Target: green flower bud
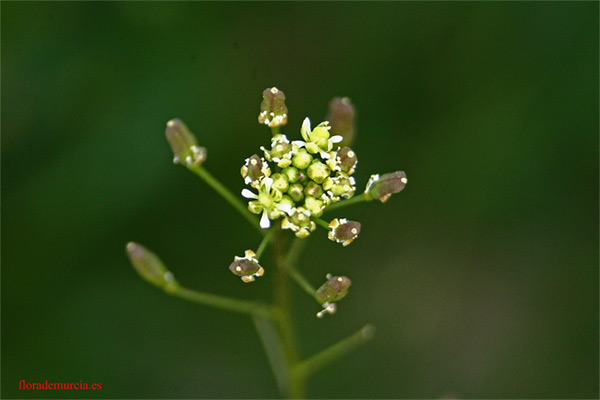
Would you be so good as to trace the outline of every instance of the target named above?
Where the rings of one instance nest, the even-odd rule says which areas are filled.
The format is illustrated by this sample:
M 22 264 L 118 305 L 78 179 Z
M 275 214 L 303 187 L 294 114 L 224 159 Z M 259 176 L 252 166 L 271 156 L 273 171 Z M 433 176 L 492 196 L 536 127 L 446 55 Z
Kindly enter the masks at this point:
M 330 122 L 331 128 L 330 135 L 340 135 L 345 139 L 339 144 L 343 146 L 352 144 L 356 133 L 355 126 L 355 108 L 352 104 L 349 98 L 345 97 L 342 98 L 336 97 L 329 102 L 329 111 L 326 119 Z
M 307 168 L 311 164 L 313 157 L 305 150 L 307 149 L 301 149 L 293 156 L 292 161 L 292 165 L 300 170 L 303 170 Z
M 308 236 L 310 232 L 316 229 L 316 224 L 311 219 L 311 212 L 302 207 L 297 207 L 299 208 L 292 209 L 288 216 L 283 218 L 281 225 L 281 229 L 289 229 L 293 231 L 297 237 L 304 238 Z
M 281 173 L 287 177 L 289 183 L 291 184 L 296 183 L 299 179 L 299 173 L 298 169 L 292 166 L 284 168 L 281 172 Z
M 306 186 L 304 190 L 307 196 L 311 196 L 315 198 L 319 198 L 322 196 L 323 192 L 323 188 L 318 184 L 316 182 L 310 181 Z
M 179 285 L 170 271 L 168 271 L 158 256 L 141 245 L 133 242 L 129 242 L 126 247 L 126 251 L 129 259 L 138 274 L 144 279 L 150 283 L 161 288 L 166 291 L 171 292 L 176 290 Z
M 340 196 L 344 198 L 350 198 L 353 196 L 355 189 L 355 181 L 353 177 L 346 177 L 341 172 L 338 176 L 332 179 L 332 185 L 328 189 L 334 197 Z
M 304 207 L 309 211 L 310 211 L 311 215 L 315 217 L 319 217 L 323 212 L 325 205 L 323 201 L 310 196 L 306 196 L 305 199 Z
M 405 171 L 397 171 L 397 172 L 380 175 L 372 175 L 369 180 L 366 187 L 365 193 L 369 199 L 378 199 L 383 203 L 389 199 L 393 193 L 397 193 L 403 190 L 407 182 Z
M 202 165 L 206 159 L 206 149 L 197 145 L 197 141 L 195 137 L 181 120 L 177 119 L 173 119 L 167 122 L 167 126 L 165 132 L 166 138 L 170 145 L 174 155 L 173 162 L 189 167 L 193 165 Z
M 287 176 L 280 173 L 277 173 L 272 176 L 273 182 L 272 187 L 277 190 L 281 192 L 285 192 L 288 188 L 289 185 Z
M 229 268 L 231 272 L 238 276 L 240 276 L 242 281 L 246 283 L 254 281 L 256 277 L 262 276 L 264 273 L 264 269 L 260 266 L 255 253 L 251 250 L 245 250 L 245 257 L 234 256 L 234 262 L 230 264 Z
M 344 247 L 345 246 L 349 245 L 358 235 L 360 233 L 361 225 L 359 222 L 353 221 L 349 221 L 345 218 L 340 219 L 336 219 L 332 220 L 329 225 L 330 229 L 328 236 L 329 239 L 338 243 L 342 243 Z
M 268 88 L 263 91 L 263 100 L 260 107 L 261 111 L 258 117 L 258 122 L 269 126 L 270 127 L 279 127 L 285 125 L 287 122 L 287 108 L 285 104 L 285 94 L 280 90 L 275 87 L 271 88 Z
M 293 200 L 296 202 L 300 202 L 304 197 L 304 187 L 299 183 L 295 183 L 288 188 L 288 194 L 291 198 Z
M 322 304 L 329 302 L 334 302 L 340 300 L 347 295 L 348 290 L 351 285 L 351 281 L 348 277 L 344 276 L 332 276 L 328 273 L 327 280 L 322 286 L 318 288 L 315 294 L 318 301 Z
M 329 167 L 323 163 L 316 160 L 308 167 L 307 172 L 308 177 L 317 183 L 321 184 L 331 173 Z

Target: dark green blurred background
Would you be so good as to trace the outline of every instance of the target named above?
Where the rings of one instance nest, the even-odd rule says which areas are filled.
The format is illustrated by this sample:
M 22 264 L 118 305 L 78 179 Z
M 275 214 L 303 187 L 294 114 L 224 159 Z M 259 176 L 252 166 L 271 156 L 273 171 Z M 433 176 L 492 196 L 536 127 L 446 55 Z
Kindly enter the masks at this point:
M 238 170 L 243 160 L 268 141 L 270 132 L 256 123 L 262 89 L 275 85 L 286 92 L 290 119 L 283 132 L 298 139 L 301 119 L 323 120 L 330 97 L 348 95 L 358 109 L 358 186 L 363 187 L 371 173 L 406 170 L 410 185 L 384 205 L 370 202 L 335 214 L 363 222 L 361 237 L 346 249 L 329 241 L 322 230 L 313 236 L 300 268 L 315 285 L 329 272 L 351 276 L 353 288 L 335 316 L 317 320 L 315 302 L 294 287 L 295 321 L 300 334 L 302 355 L 308 356 L 371 322 L 379 329 L 375 340 L 310 380 L 310 396 L 322 398 L 598 398 L 598 2 L 511 3 L 2 3 L 2 397 L 210 398 L 277 397 L 276 385 L 249 318 L 191 304 L 166 296 L 140 279 L 130 267 L 124 253 L 125 242 L 135 240 L 158 252 L 182 282 L 197 289 L 251 299 L 270 299 L 271 278 L 268 273 L 253 285 L 243 285 L 226 269 L 234 256 L 257 246 L 260 237 L 199 179 L 171 162 L 172 155 L 163 135 L 166 120 L 180 116 L 209 150 L 208 168 L 236 193 L 244 186 Z M 19 392 L 21 381 L 102 382 L 101 392 Z

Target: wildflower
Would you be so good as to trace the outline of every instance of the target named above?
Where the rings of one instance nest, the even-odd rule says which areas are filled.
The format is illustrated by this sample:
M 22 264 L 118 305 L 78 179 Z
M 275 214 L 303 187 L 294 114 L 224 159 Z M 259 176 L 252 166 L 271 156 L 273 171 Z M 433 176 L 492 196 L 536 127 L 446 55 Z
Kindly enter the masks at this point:
M 245 164 L 241 168 L 241 174 L 244 179 L 244 182 L 252 187 L 257 188 L 259 183 L 260 179 L 264 177 L 268 177 L 271 175 L 271 171 L 265 159 L 260 157 L 255 154 L 245 160 Z
M 340 219 L 336 219 L 332 220 L 329 225 L 330 231 L 328 234 L 329 239 L 338 243 L 342 243 L 344 247 L 345 246 L 349 245 L 358 235 L 360 233 L 361 225 L 359 222 L 353 221 L 349 221 L 344 218 Z
M 263 91 L 263 100 L 260 107 L 261 111 L 258 117 L 259 123 L 267 125 L 272 128 L 282 126 L 287 123 L 287 108 L 285 104 L 285 94 L 280 90 L 275 87 L 271 88 L 268 88 Z
M 397 193 L 403 190 L 407 182 L 405 171 L 397 171 L 397 172 L 380 175 L 376 174 L 371 176 L 366 186 L 365 193 L 370 199 L 379 199 L 382 203 L 387 201 L 393 193 Z
M 243 189 L 241 193 L 243 197 L 254 200 L 248 203 L 248 209 L 255 214 L 262 214 L 260 221 L 260 227 L 266 229 L 270 227 L 270 219 L 276 219 L 282 216 L 286 212 L 290 210 L 293 203 L 288 196 L 286 200 L 281 192 L 273 188 L 273 179 L 269 177 L 263 177 L 258 187 L 258 195 L 247 189 Z
M 230 264 L 229 268 L 231 272 L 240 277 L 243 282 L 248 283 L 254 281 L 256 277 L 261 277 L 264 273 L 264 269 L 260 265 L 255 253 L 251 250 L 246 250 L 244 257 L 234 256 L 234 262 Z
M 327 160 L 330 156 L 329 152 L 332 150 L 334 143 L 338 143 L 342 141 L 343 137 L 338 135 L 334 136 L 330 136 L 329 130 L 330 128 L 327 121 L 321 123 L 311 131 L 310 119 L 308 117 L 304 119 L 301 130 L 301 134 L 304 140 L 305 140 L 304 145 L 308 152 L 314 154 L 319 153 L 322 159 Z

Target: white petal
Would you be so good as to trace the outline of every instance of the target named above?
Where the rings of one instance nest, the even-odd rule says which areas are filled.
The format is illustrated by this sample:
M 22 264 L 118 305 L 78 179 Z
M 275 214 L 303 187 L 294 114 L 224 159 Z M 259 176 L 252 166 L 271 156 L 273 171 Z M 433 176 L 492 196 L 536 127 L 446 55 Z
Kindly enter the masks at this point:
M 284 203 L 285 204 L 279 204 L 279 209 L 284 212 L 287 213 L 292 209 L 292 206 L 293 205 Z
M 268 192 L 269 191 L 270 191 L 273 183 L 273 179 L 269 177 L 265 177 L 263 180 L 263 182 Z
M 262 214 L 262 216 L 260 220 L 260 226 L 262 229 L 266 229 L 270 227 L 270 221 L 267 215 L 267 213 L 265 209 Z
M 310 121 L 308 117 L 306 117 L 303 122 L 301 130 L 301 134 L 304 139 L 304 140 L 309 141 L 309 135 L 311 132 L 311 128 Z
M 303 141 L 293 141 L 292 144 L 293 146 L 297 146 L 298 150 L 299 149 L 305 146 L 305 142 Z
M 337 135 L 330 137 L 329 141 L 332 143 L 338 143 L 342 141 L 343 141 L 343 136 Z
M 319 152 L 322 158 L 322 159 L 326 160 L 330 158 L 330 154 L 327 152 L 320 150 Z
M 243 197 L 250 199 L 258 199 L 258 196 L 251 191 L 247 189 L 243 189 L 241 193 Z

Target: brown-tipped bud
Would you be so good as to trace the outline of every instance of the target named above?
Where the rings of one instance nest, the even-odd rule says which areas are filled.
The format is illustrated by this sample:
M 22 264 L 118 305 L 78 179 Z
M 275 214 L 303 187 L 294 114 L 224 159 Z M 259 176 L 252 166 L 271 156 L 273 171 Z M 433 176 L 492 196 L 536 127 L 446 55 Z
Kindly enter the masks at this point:
M 329 103 L 329 111 L 326 120 L 329 121 L 331 128 L 330 133 L 332 136 L 339 135 L 343 137 L 343 141 L 339 144 L 342 146 L 351 145 L 354 140 L 356 132 L 355 127 L 355 108 L 348 97 L 335 97 Z
M 327 278 L 328 280 L 322 286 L 317 289 L 316 294 L 317 301 L 322 304 L 335 302 L 345 297 L 351 284 L 351 280 L 345 276 L 334 276 L 328 275 Z
M 285 104 L 285 94 L 280 90 L 275 87 L 268 88 L 263 91 L 263 100 L 260 107 L 261 111 L 258 117 L 259 123 L 267 125 L 272 128 L 282 126 L 287 123 L 287 108 Z
M 252 250 L 245 250 L 245 257 L 234 256 L 234 262 L 230 264 L 229 268 L 232 273 L 241 277 L 242 282 L 248 283 L 254 281 L 256 277 L 264 275 L 264 269 L 260 266 L 255 254 Z
M 407 183 L 406 175 L 404 171 L 397 171 L 397 172 L 380 175 L 372 175 L 369 180 L 366 187 L 365 193 L 369 199 L 379 199 L 382 203 L 388 200 L 392 194 L 402 191 Z
M 354 172 L 357 161 L 357 157 L 355 152 L 349 147 L 345 146 L 338 151 L 336 155 L 336 159 L 337 163 L 342 171 L 350 175 Z
M 177 119 L 168 120 L 165 134 L 168 141 L 174 154 L 173 162 L 181 164 L 188 167 L 195 165 L 202 165 L 206 159 L 206 149 L 197 145 L 197 141 L 195 137 L 181 120 Z
M 244 179 L 245 183 L 253 187 L 257 187 L 259 182 L 261 178 L 266 176 L 270 176 L 271 171 L 266 161 L 255 154 L 245 160 L 245 164 L 241 168 L 241 174 Z
M 178 287 L 178 283 L 175 279 L 170 271 L 168 271 L 158 256 L 141 245 L 133 242 L 129 242 L 126 247 L 126 251 L 132 265 L 141 277 L 150 283 L 167 291 L 175 291 Z
M 330 231 L 328 234 L 329 239 L 338 243 L 342 243 L 344 247 L 348 245 L 356 238 L 360 232 L 361 226 L 359 222 L 354 221 L 350 221 L 344 218 L 340 219 L 336 219 L 332 220 L 329 225 Z

